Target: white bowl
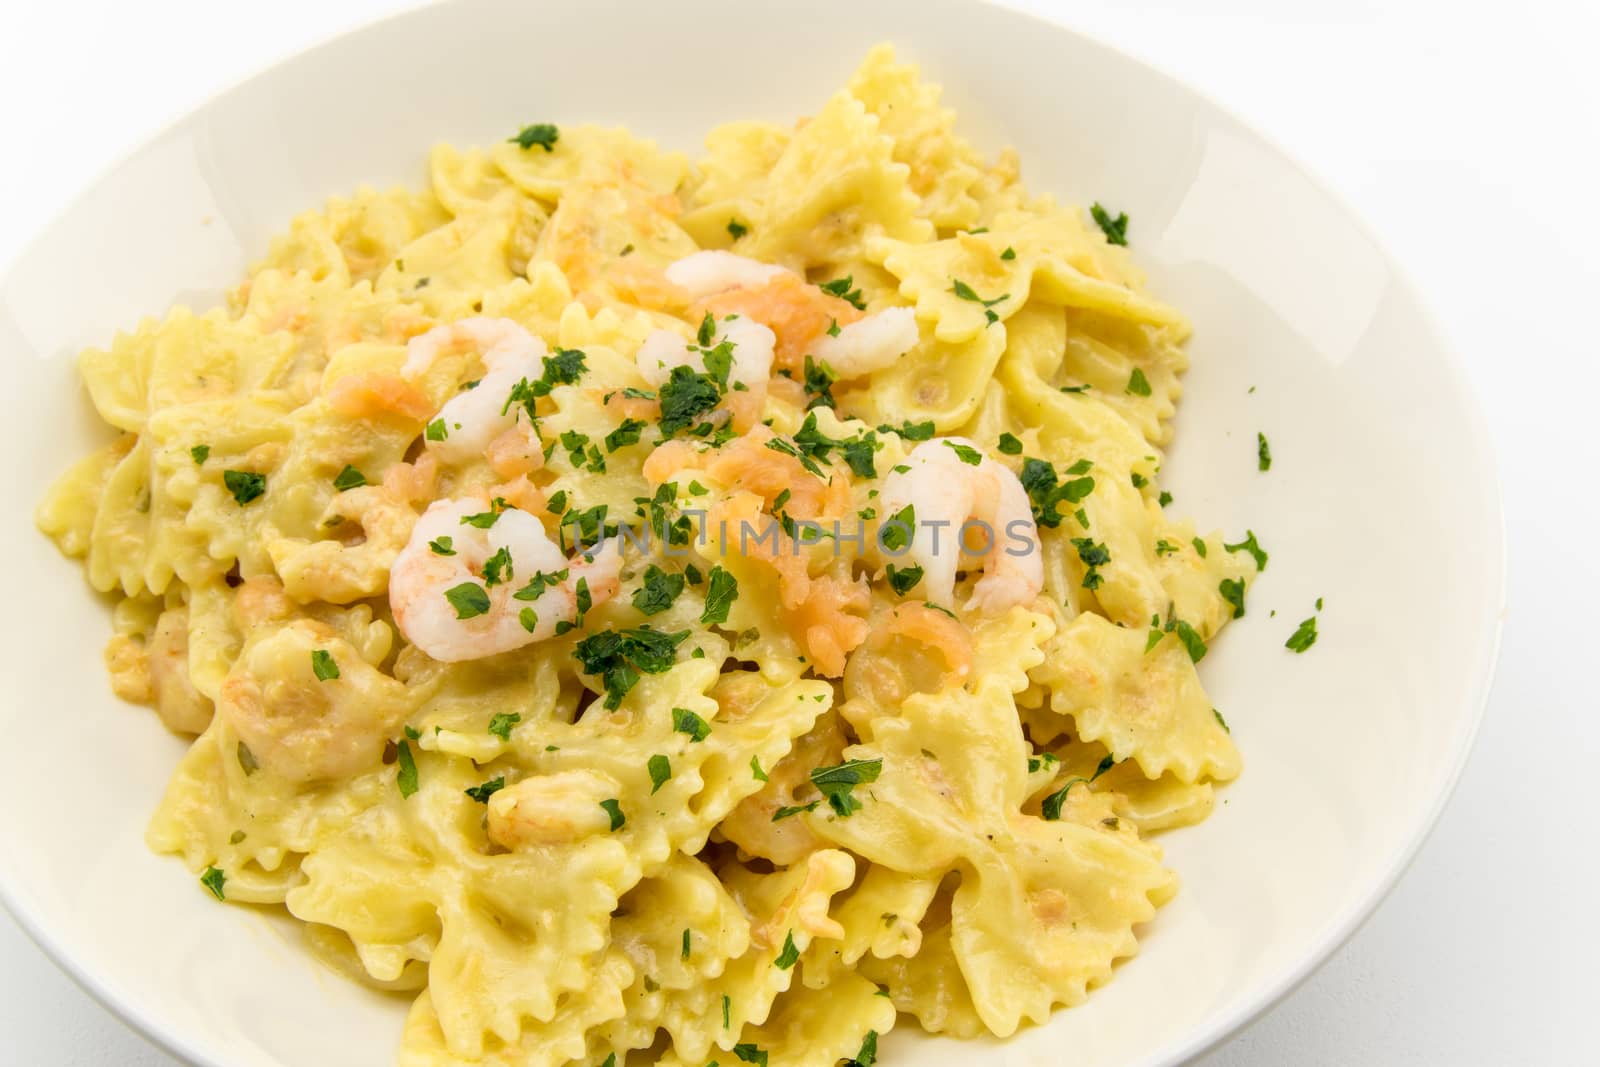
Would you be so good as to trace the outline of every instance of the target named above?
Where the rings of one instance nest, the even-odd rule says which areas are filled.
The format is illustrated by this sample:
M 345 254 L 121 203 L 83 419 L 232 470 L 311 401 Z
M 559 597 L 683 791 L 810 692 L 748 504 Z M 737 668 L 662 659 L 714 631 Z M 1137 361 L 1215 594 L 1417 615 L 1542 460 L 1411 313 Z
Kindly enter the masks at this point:
M 1191 312 L 1197 328 L 1168 478 L 1179 510 L 1233 533 L 1254 528 L 1273 555 L 1246 617 L 1220 640 L 1201 671 L 1247 760 L 1209 822 L 1165 839 L 1184 891 L 1142 932 L 1143 951 L 1085 1004 L 1005 1043 L 921 1040 L 905 1025 L 885 1046 L 885 1064 L 1167 1064 L 1204 1050 L 1283 995 L 1351 933 L 1399 876 L 1442 807 L 1469 748 L 1493 672 L 1503 594 L 1502 532 L 1493 464 L 1473 401 L 1410 286 L 1359 221 L 1281 153 L 1194 92 L 1102 46 L 1048 24 L 973 2 L 810 0 L 801 17 L 734 1 L 505 3 L 450 3 L 404 15 L 321 46 L 209 102 L 108 173 L 22 256 L 0 288 L 0 413 L 24 459 L 4 465 L 1 544 L 14 562 L 0 659 L 10 690 L 0 704 L 0 890 L 28 931 L 98 998 L 173 1052 L 206 1065 L 391 1064 L 404 1004 L 361 989 L 314 963 L 289 920 L 208 904 L 189 870 L 144 848 L 142 830 L 183 747 L 151 715 L 111 697 L 99 654 L 110 627 L 105 604 L 33 528 L 30 512 L 54 475 L 103 434 L 74 376 L 73 353 L 175 302 L 212 303 L 293 214 L 362 183 L 421 182 L 425 148 L 437 140 L 490 143 L 532 120 L 617 122 L 691 152 L 711 124 L 739 117 L 791 118 L 814 110 L 877 40 L 891 40 L 945 88 L 966 133 L 982 147 L 1017 146 L 1030 188 L 1084 204 L 1099 198 L 1131 214 L 1131 239 L 1157 293 Z M 1324 596 L 1320 641 L 1304 656 L 1285 651 L 1283 640 Z M 1272 472 L 1256 471 L 1256 432 L 1271 438 Z

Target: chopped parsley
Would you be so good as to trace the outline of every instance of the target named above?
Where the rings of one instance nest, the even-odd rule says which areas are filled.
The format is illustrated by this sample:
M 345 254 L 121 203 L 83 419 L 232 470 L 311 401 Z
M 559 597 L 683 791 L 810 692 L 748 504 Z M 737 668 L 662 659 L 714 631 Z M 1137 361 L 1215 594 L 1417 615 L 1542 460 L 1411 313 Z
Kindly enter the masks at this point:
M 1102 577 L 1099 573 L 1098 568 L 1110 562 L 1112 558 L 1106 544 L 1095 542 L 1091 537 L 1071 538 L 1071 542 L 1077 550 L 1078 556 L 1087 569 L 1081 587 L 1091 590 L 1098 589 L 1102 583 Z
M 552 152 L 559 138 L 559 129 L 555 124 L 541 123 L 524 127 L 518 134 L 508 139 L 509 142 L 516 143 L 524 150 L 529 150 L 536 146 L 544 148 L 547 153 Z
M 879 543 L 886 551 L 895 552 L 910 545 L 913 538 L 916 526 L 914 505 L 908 503 L 905 507 L 888 518 L 879 529 L 878 538 Z
M 605 437 L 604 442 L 607 452 L 614 452 L 621 448 L 638 443 L 641 436 L 641 431 L 648 425 L 643 421 L 629 417 L 625 419 L 618 427 Z
M 1231 729 L 1225 719 L 1217 709 L 1213 707 L 1212 713 L 1217 722 L 1227 733 L 1231 734 Z
M 247 777 L 254 774 L 259 768 L 259 763 L 243 740 L 236 744 L 236 759 Z
M 671 437 L 696 424 L 700 417 L 714 409 L 720 400 L 722 392 L 714 378 L 707 374 L 697 373 L 684 365 L 672 368 L 670 377 L 661 387 L 659 392 L 662 414 L 658 424 L 664 437 Z
M 587 673 L 601 675 L 606 695 L 604 705 L 609 710 L 615 710 L 626 695 L 638 681 L 641 673 L 652 674 L 664 673 L 673 666 L 677 649 L 691 632 L 686 630 L 671 634 L 646 628 L 603 631 L 589 636 L 578 642 L 573 654 Z
M 435 442 L 444 441 L 449 434 L 443 418 L 437 418 L 427 424 L 425 428 L 425 436 L 426 440 Z
M 1167 491 L 1162 491 L 1159 495 L 1158 500 L 1158 504 L 1164 508 L 1172 502 L 1173 498 L 1171 493 Z
M 407 798 L 416 793 L 419 787 L 417 767 L 408 740 L 403 740 L 398 743 L 397 756 L 398 769 L 397 774 L 397 786 L 403 798 Z
M 917 585 L 924 576 L 924 569 L 920 566 L 914 566 L 903 568 L 898 568 L 891 563 L 886 566 L 887 578 L 890 586 L 897 595 L 903 596 Z
M 1006 261 L 1011 261 L 1016 259 L 1016 252 L 1014 247 L 1009 246 L 1002 251 L 999 258 Z
M 523 720 L 520 713 L 495 713 L 488 724 L 487 732 L 498 737 L 503 741 L 508 741 L 512 728 Z
M 691 959 L 692 941 L 691 929 L 685 928 L 682 932 L 680 953 L 681 959 L 687 960 Z
M 310 652 L 313 672 L 320 681 L 336 680 L 340 678 L 340 670 L 333 656 L 327 650 L 317 649 Z
M 859 784 L 868 784 L 876 781 L 881 773 L 883 761 L 881 757 L 870 760 L 849 760 L 837 765 L 813 769 L 810 773 L 810 780 L 822 793 L 835 813 L 842 817 L 847 816 L 861 808 L 861 803 L 853 795 L 853 788 Z
M 468 788 L 464 790 L 465 795 L 477 802 L 483 804 L 487 804 L 491 796 L 505 786 L 505 776 L 501 775 L 477 786 Z
M 231 470 L 225 470 L 223 478 L 225 486 L 237 503 L 242 506 L 255 500 L 264 494 L 266 486 L 266 476 L 260 473 Z
M 1184 646 L 1192 661 L 1198 663 L 1206 654 L 1208 649 L 1206 644 L 1199 634 L 1190 624 L 1183 620 L 1178 619 L 1173 621 L 1173 630 Z
M 444 556 L 451 556 L 456 554 L 453 545 L 453 538 L 447 534 L 429 542 L 429 548 L 433 553 Z
M 1091 216 L 1104 234 L 1109 245 L 1127 246 L 1126 233 L 1129 219 L 1126 213 L 1120 213 L 1116 218 L 1112 218 L 1108 211 L 1099 203 L 1095 201 L 1090 210 Z
M 1208 554 L 1208 547 L 1206 542 L 1201 538 L 1197 536 L 1191 542 L 1197 554 L 1200 558 L 1206 558 Z
M 458 620 L 472 618 L 488 613 L 490 601 L 487 591 L 475 582 L 465 582 L 449 589 L 443 594 L 456 611 Z
M 750 766 L 754 779 L 758 781 L 765 782 L 769 781 L 769 777 L 760 765 L 758 756 L 752 755 L 751 759 Z
M 1158 540 L 1155 547 L 1155 552 L 1158 557 L 1174 554 L 1179 550 L 1177 546 L 1169 542 L 1163 538 Z
M 347 464 L 333 480 L 333 485 L 340 493 L 369 484 L 364 474 L 352 465 Z
M 1078 504 L 1095 489 L 1095 478 L 1087 476 L 1074 477 L 1064 482 L 1060 480 L 1052 464 L 1044 460 L 1025 456 L 1019 478 L 1029 497 L 1035 519 L 1038 525 L 1048 528 L 1059 527 L 1062 517 L 1058 510 L 1059 503 Z M 1089 468 L 1086 461 L 1080 461 L 1065 472 L 1069 475 L 1083 475 Z
M 491 508 L 491 510 L 461 517 L 460 524 L 472 526 L 479 529 L 488 529 L 493 527 L 498 520 L 500 512 Z
M 719 566 L 713 566 L 709 576 L 709 583 L 700 620 L 703 624 L 722 624 L 727 622 L 730 608 L 738 596 L 738 583 L 735 576 Z
M 865 1036 L 860 1049 L 854 1058 L 848 1061 L 846 1067 L 874 1067 L 876 1062 L 878 1033 L 874 1030 L 869 1030 Z
M 1011 294 L 1007 293 L 992 299 L 984 299 L 966 283 L 959 279 L 954 279 L 950 292 L 954 293 L 959 299 L 980 304 L 983 308 L 987 322 L 991 325 L 998 321 L 998 315 L 992 310 L 993 306 L 1009 299 Z
M 484 562 L 482 569 L 485 586 L 490 587 L 512 580 L 514 576 L 514 564 L 508 547 L 502 546 Z
M 204 873 L 200 877 L 200 883 L 219 901 L 225 901 L 224 887 L 227 879 L 223 871 L 213 866 L 208 866 Z
M 1236 544 L 1224 544 L 1224 549 L 1231 553 L 1243 550 L 1249 553 L 1255 561 L 1258 572 L 1265 571 L 1270 556 L 1257 542 L 1253 531 L 1247 529 L 1247 536 L 1245 540 Z
M 736 219 L 730 219 L 726 227 L 727 231 L 734 240 L 738 240 L 748 233 L 748 227 Z
M 735 1045 L 733 1050 L 736 1057 L 743 1062 L 754 1064 L 758 1067 L 768 1067 L 768 1053 L 753 1043 L 740 1043 Z
M 904 422 L 899 428 L 886 424 L 877 427 L 878 431 L 884 433 L 893 433 L 908 441 L 924 441 L 932 438 L 937 430 L 935 424 L 931 419 L 919 423 Z
M 202 444 L 191 447 L 190 454 L 195 464 L 200 465 L 206 461 L 211 451 L 210 446 L 206 444 Z
M 1222 596 L 1233 608 L 1232 617 L 1236 619 L 1245 616 L 1245 586 L 1244 581 L 1224 578 L 1219 585 L 1219 591 Z
M 1258 470 L 1262 472 L 1270 471 L 1272 458 L 1268 440 L 1263 433 L 1258 432 Z
M 1072 786 L 1080 782 L 1090 784 L 1112 768 L 1117 761 L 1108 753 L 1099 763 L 1094 773 L 1088 778 L 1077 776 L 1070 778 L 1060 789 L 1046 797 L 1041 804 L 1041 814 L 1046 821 L 1056 821 L 1060 819 L 1062 807 Z
M 862 298 L 862 291 L 858 288 L 852 289 L 853 275 L 841 279 L 837 279 L 819 285 L 820 289 L 826 293 L 846 301 L 859 310 L 865 310 L 865 304 Z
M 619 801 L 613 797 L 599 802 L 599 806 L 607 813 L 609 820 L 609 830 L 614 833 L 625 825 L 626 819 L 621 809 Z
M 982 453 L 977 449 L 946 439 L 943 443 L 955 453 L 957 457 L 962 463 L 973 466 L 981 465 L 983 458 Z
M 1143 397 L 1149 397 L 1152 393 L 1151 387 L 1146 376 L 1141 368 L 1135 367 L 1131 373 L 1129 381 L 1125 389 L 1126 393 Z
M 791 929 L 786 935 L 785 941 L 781 951 L 774 961 L 774 966 L 781 970 L 788 970 L 799 960 L 799 951 L 794 941 Z
M 1315 644 L 1318 636 L 1316 616 L 1312 616 L 1302 621 L 1294 632 L 1285 643 L 1285 647 L 1297 653 L 1303 653 Z
M 688 709 L 675 707 L 672 711 L 674 731 L 688 735 L 692 744 L 704 741 L 711 731 L 711 727 L 706 720 L 693 711 Z
M 533 601 L 542 596 L 546 588 L 555 586 L 566 580 L 571 572 L 568 568 L 553 572 L 535 572 L 525 585 L 513 593 L 513 598 L 522 601 Z
M 1020 455 L 1023 450 L 1022 441 L 1008 432 L 1002 432 L 999 437 L 997 447 L 1000 452 L 1005 455 Z
M 834 408 L 835 402 L 830 389 L 838 377 L 826 363 L 815 359 L 809 353 L 804 360 L 804 372 L 803 387 L 808 399 L 807 408 L 825 407 Z
M 632 605 L 646 616 L 658 614 L 669 609 L 684 589 L 686 581 L 684 575 L 667 572 L 653 564 L 646 569 L 643 585 L 633 593 Z
M 652 784 L 651 795 L 657 792 L 665 782 L 671 779 L 672 772 L 669 758 L 663 754 L 657 754 L 651 756 L 647 762 L 647 768 Z

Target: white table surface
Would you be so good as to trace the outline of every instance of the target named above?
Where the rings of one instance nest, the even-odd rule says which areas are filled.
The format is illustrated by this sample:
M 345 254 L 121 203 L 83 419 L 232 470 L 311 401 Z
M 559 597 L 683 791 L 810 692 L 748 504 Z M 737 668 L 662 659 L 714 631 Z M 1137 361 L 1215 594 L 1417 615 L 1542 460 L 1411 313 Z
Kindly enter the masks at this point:
M 1510 545 L 1510 606 L 1498 679 L 1474 756 L 1438 828 L 1397 890 L 1347 946 L 1278 1008 L 1201 1062 L 1208 1067 L 1278 1067 L 1291 1064 L 1577 1064 L 1600 1058 L 1579 1025 L 1600 989 L 1594 777 L 1600 757 L 1600 706 L 1591 684 L 1600 599 L 1594 413 L 1600 378 L 1596 328 L 1600 234 L 1600 9 L 1590 2 L 1539 0 L 1492 6 L 1460 0 L 1099 0 L 1015 0 L 1152 62 L 1198 87 L 1280 142 L 1371 220 L 1441 313 L 1479 390 L 1498 449 Z M 327 36 L 403 6 L 403 0 L 281 0 L 271 4 L 199 1 L 58 0 L 0 8 L 0 264 L 107 164 L 217 89 Z M 0 1063 L 169 1067 L 174 1063 L 86 997 L 0 911 Z

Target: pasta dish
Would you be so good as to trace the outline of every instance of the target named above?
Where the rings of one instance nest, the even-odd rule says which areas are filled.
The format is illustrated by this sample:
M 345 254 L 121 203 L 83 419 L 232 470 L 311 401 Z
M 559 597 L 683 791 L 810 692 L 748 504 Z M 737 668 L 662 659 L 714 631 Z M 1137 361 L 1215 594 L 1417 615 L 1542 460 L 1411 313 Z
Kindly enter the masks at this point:
M 1014 152 L 984 159 L 958 135 L 937 91 L 884 45 L 810 118 L 791 126 L 739 120 L 712 130 L 698 164 L 623 130 L 537 123 L 484 150 L 433 149 L 426 189 L 362 190 L 295 219 L 219 308 L 150 319 L 79 361 L 109 442 L 66 472 L 38 510 L 38 524 L 116 605 L 105 659 L 114 690 L 192 740 L 147 831 L 149 844 L 195 870 L 196 901 L 286 908 L 329 965 L 409 1002 L 400 1064 L 870 1066 L 896 1020 L 950 1036 L 1009 1035 L 1105 983 L 1177 883 L 1153 835 L 1204 820 L 1241 759 L 1195 670 L 1268 558 L 1252 534 L 1233 544 L 1174 515 L 1159 475 L 1186 364 L 1187 319 L 1145 290 L 1126 214 L 1064 206 L 1023 189 Z

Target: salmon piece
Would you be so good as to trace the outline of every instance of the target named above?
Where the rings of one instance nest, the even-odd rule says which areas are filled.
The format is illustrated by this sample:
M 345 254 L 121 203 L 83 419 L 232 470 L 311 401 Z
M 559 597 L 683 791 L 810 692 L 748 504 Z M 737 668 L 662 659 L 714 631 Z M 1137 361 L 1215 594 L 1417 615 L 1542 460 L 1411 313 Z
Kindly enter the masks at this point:
M 847 656 L 865 641 L 870 628 L 864 615 L 870 604 L 870 594 L 865 580 L 824 576 L 810 579 L 807 595 L 794 609 L 780 609 L 780 616 L 792 634 L 797 635 L 815 674 L 838 679 L 844 672 Z
M 970 673 L 973 655 L 972 637 L 970 631 L 956 619 L 923 603 L 900 604 L 888 614 L 880 631 L 884 642 L 895 636 L 904 636 L 940 653 L 947 666 L 946 686 L 962 684 Z
M 803 373 L 804 357 L 835 321 L 842 327 L 862 319 L 865 315 L 848 302 L 825 292 L 794 274 L 783 274 L 760 287 L 731 289 L 708 298 L 702 306 L 691 309 L 690 321 L 697 321 L 706 310 L 721 318 L 734 314 L 744 315 L 771 328 L 776 336 L 775 365 L 797 375 Z
M 606 271 L 606 278 L 620 299 L 645 309 L 672 313 L 681 312 L 690 302 L 689 294 L 685 290 L 669 281 L 661 268 L 653 266 L 635 256 L 614 261 Z
M 395 375 L 373 372 L 346 376 L 338 379 L 326 391 L 328 401 L 333 410 L 349 418 L 374 419 L 390 415 L 398 415 L 417 422 L 424 422 L 434 412 L 434 405 L 427 395 L 414 385 Z
M 807 470 L 797 458 L 766 446 L 776 435 L 765 426 L 756 426 L 748 433 L 713 452 L 705 468 L 710 475 L 729 487 L 757 493 L 769 508 L 786 490 L 791 494 L 783 509 L 796 518 L 814 519 L 824 515 L 841 515 L 850 504 L 850 484 L 847 475 L 836 470 L 826 482 Z
M 542 489 L 535 485 L 524 475 L 492 487 L 489 491 L 491 499 L 500 498 L 515 507 L 534 515 L 538 515 L 544 512 L 547 506 L 547 499 Z
M 382 487 L 399 499 L 408 503 L 417 503 L 431 500 L 434 496 L 438 470 L 438 462 L 434 453 L 425 451 L 412 463 L 397 463 L 386 470 L 381 480 Z
M 657 446 L 646 459 L 642 467 L 643 476 L 653 485 L 659 486 L 671 480 L 680 472 L 689 468 L 701 469 L 701 452 L 686 440 L 669 440 Z
M 660 418 L 660 408 L 659 401 L 640 397 L 627 397 L 621 389 L 604 392 L 591 389 L 590 393 L 606 410 L 620 415 L 624 418 L 632 418 L 644 421 L 654 421 Z
M 489 465 L 498 477 L 509 481 L 529 474 L 543 467 L 544 457 L 542 445 L 532 425 L 519 420 L 516 425 L 502 433 L 491 442 L 485 453 Z

